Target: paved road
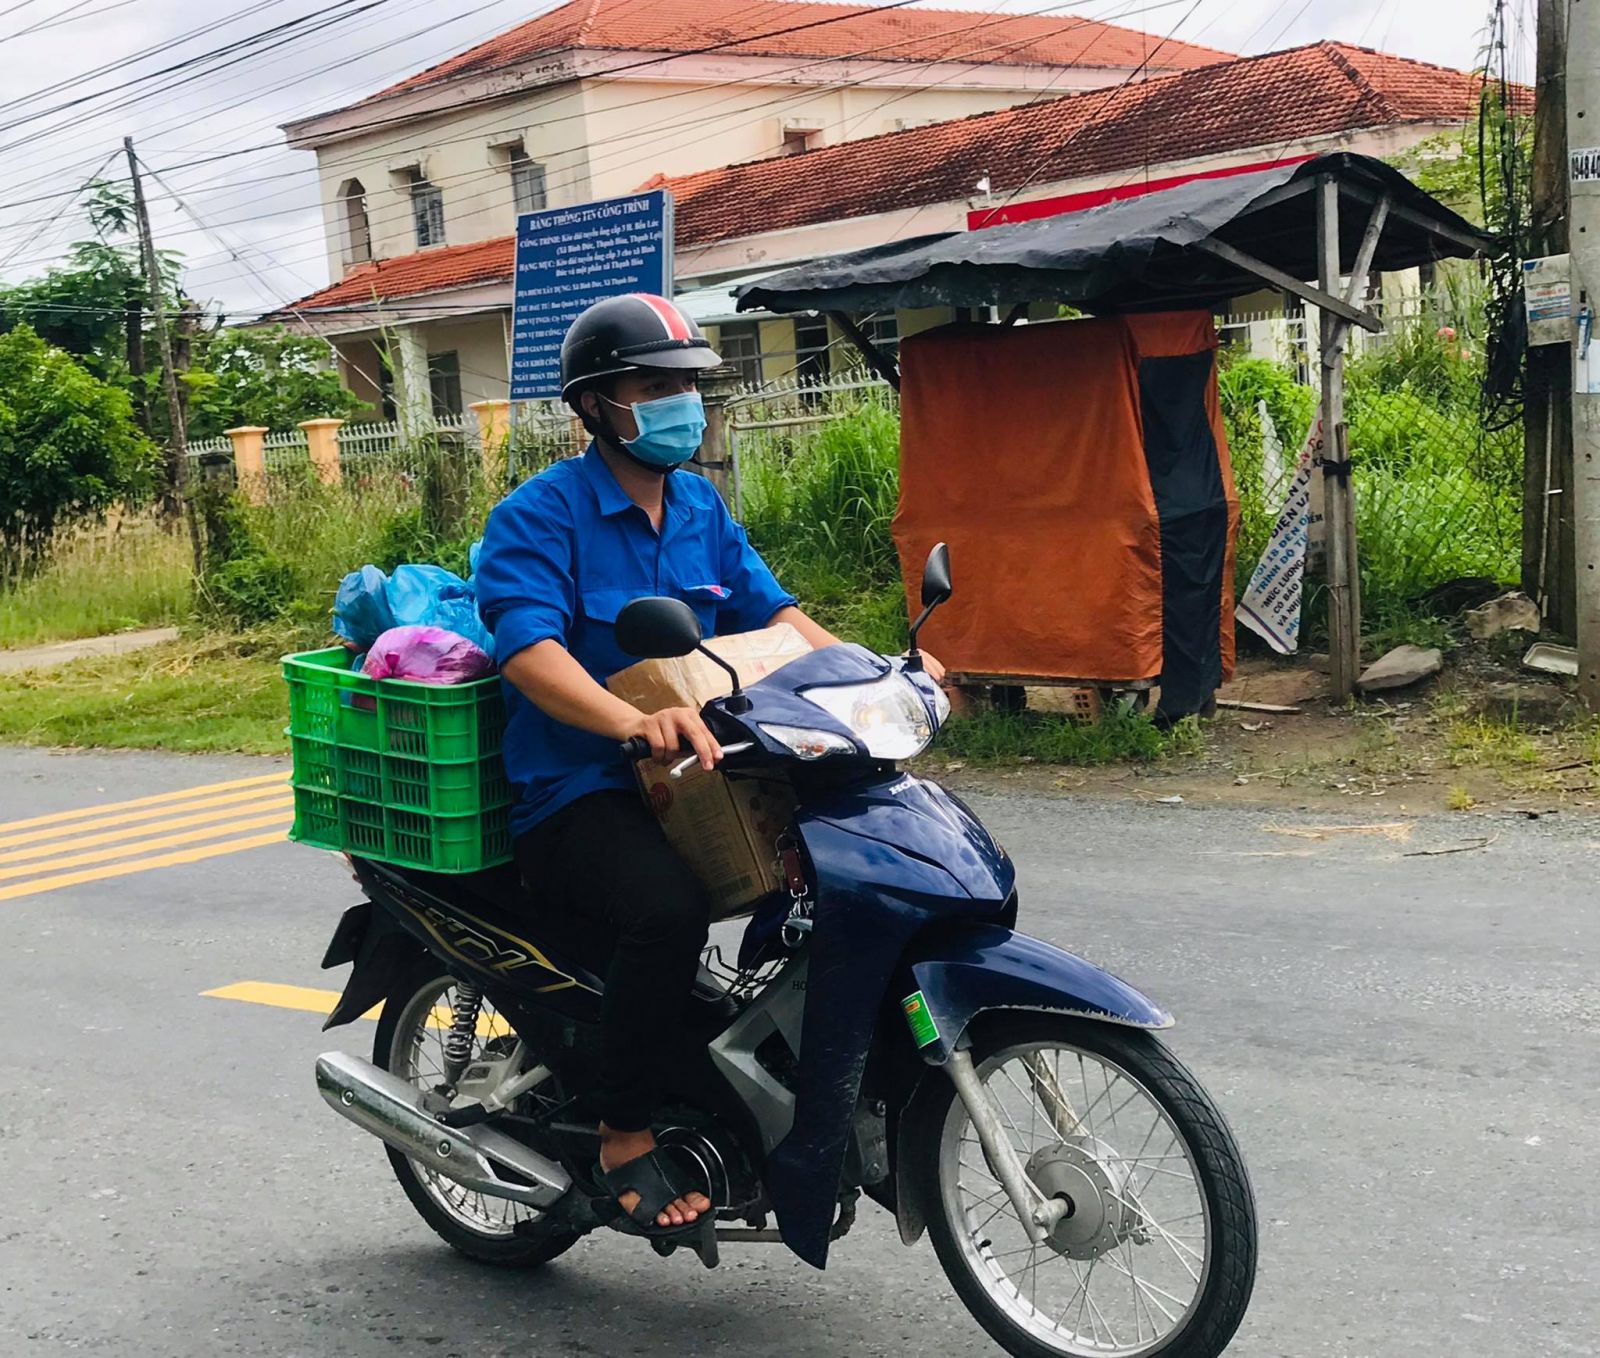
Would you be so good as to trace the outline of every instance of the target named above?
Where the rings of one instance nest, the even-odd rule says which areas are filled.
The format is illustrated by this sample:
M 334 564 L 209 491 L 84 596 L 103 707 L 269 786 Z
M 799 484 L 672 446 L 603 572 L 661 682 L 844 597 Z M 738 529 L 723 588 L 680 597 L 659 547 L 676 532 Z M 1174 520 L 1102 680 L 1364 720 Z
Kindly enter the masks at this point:
M 1257 1298 L 1233 1351 L 1245 1358 L 1454 1358 L 1461 1354 L 1600 1354 L 1600 922 L 1596 921 L 1600 823 L 1424 820 L 1405 844 L 1365 834 L 1310 838 L 1272 832 L 1316 823 L 1276 813 L 990 797 L 978 805 L 1021 863 L 1025 927 L 1109 965 L 1175 1008 L 1183 1022 L 1172 1040 L 1232 1118 L 1255 1177 L 1264 1229 Z M 315 961 L 352 887 L 332 857 L 271 843 L 0 899 L 7 930 L 0 966 L 7 1003 L 0 1119 L 0 1355 L 293 1356 L 598 1354 L 975 1355 L 996 1353 L 949 1296 L 927 1245 L 906 1252 L 874 1208 L 819 1276 L 772 1246 L 730 1250 L 714 1274 L 682 1255 L 661 1262 L 635 1241 L 592 1238 L 539 1277 L 493 1275 L 456 1261 L 411 1214 L 375 1145 L 324 1110 L 310 1080 L 313 1056 L 328 1045 L 311 1013 L 204 996 L 241 980 L 327 988 Z M 7 823 L 273 773 L 270 761 L 1 752 L 0 855 L 19 832 Z M 69 819 L 48 821 L 40 872 L 74 853 Z M 1497 834 L 1488 849 L 1438 857 L 1402 856 Z M 371 1038 L 364 1023 L 333 1040 L 360 1051 Z M 262 834 L 214 823 L 233 843 Z M 164 856 L 126 840 L 136 863 Z M 133 822 L 164 838 L 161 815 Z

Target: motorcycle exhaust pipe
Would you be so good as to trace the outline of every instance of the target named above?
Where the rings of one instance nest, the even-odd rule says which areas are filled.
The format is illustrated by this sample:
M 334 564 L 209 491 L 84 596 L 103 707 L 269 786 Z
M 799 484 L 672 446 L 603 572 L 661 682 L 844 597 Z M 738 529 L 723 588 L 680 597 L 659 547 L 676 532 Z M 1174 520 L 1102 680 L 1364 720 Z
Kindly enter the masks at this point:
M 316 1080 L 323 1098 L 339 1114 L 428 1169 L 477 1192 L 546 1210 L 571 1188 L 571 1180 L 562 1167 L 513 1138 L 485 1124 L 459 1128 L 443 1126 L 423 1106 L 421 1089 L 359 1057 L 336 1051 L 323 1054 L 316 1061 Z

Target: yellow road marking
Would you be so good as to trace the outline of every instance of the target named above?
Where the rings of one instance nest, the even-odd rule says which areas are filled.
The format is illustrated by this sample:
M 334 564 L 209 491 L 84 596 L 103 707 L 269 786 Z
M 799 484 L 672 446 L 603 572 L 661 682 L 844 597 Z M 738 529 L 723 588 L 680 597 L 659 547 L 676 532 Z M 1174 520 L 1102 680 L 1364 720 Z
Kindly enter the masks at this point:
M 292 797 L 273 788 L 268 794 L 252 794 L 253 800 L 243 805 L 209 809 L 145 824 L 80 836 L 75 833 L 77 827 L 69 827 L 68 837 L 0 853 L 0 864 L 45 858 L 69 848 L 89 848 L 100 845 L 138 839 L 147 835 L 158 835 L 185 827 L 216 822 L 272 810 L 280 812 L 292 807 Z
M 80 884 L 113 878 L 153 869 L 192 863 L 252 848 L 285 841 L 287 835 L 281 829 L 270 832 L 188 850 L 177 851 L 123 863 L 50 876 L 0 888 L 0 901 L 13 899 Z
M 107 827 L 148 821 L 193 810 L 232 805 L 278 795 L 281 790 L 276 787 L 257 787 L 253 789 L 194 799 L 192 790 L 188 801 L 123 812 L 115 805 L 96 809 L 117 813 L 96 818 L 71 827 L 53 826 L 0 838 L 0 848 L 6 849 L 55 838 L 64 832 L 96 831 Z
M 131 844 L 121 844 L 43 861 L 0 868 L 0 880 L 19 878 L 38 873 L 101 863 L 134 854 L 214 839 L 219 836 L 274 825 L 286 825 L 293 819 L 292 810 L 286 808 L 269 814 L 188 831 L 151 840 L 141 840 Z
M 260 981 L 242 981 L 200 993 L 205 997 L 224 999 L 327 1015 L 333 1012 L 340 997 L 339 991 Z M 480 1013 L 477 1025 L 477 1036 L 487 1039 L 511 1034 L 511 1028 L 499 1014 Z M 452 1021 L 451 1011 L 445 1006 L 435 1006 L 427 1026 L 437 1029 L 449 1029 Z M 364 1019 L 377 1020 L 382 1010 L 381 1002 L 362 1015 Z
M 60 823 L 92 817 L 106 811 L 113 811 L 188 799 L 205 794 L 287 781 L 290 773 L 285 770 L 269 774 L 205 785 L 141 797 L 126 801 L 64 811 L 8 822 L 0 823 L 0 832 L 16 831 L 35 826 Z

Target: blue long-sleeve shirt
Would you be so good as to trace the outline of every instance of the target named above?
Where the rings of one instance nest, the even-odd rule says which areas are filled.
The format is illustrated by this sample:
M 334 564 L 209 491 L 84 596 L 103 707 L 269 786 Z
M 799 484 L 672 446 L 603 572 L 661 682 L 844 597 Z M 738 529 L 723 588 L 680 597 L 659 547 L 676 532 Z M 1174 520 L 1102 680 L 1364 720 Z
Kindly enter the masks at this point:
M 497 660 L 503 665 L 518 652 L 547 638 L 559 641 L 598 682 L 636 662 L 617 648 L 613 627 L 620 608 L 635 598 L 658 595 L 681 598 L 694 607 L 706 636 L 762 628 L 780 608 L 795 603 L 751 545 L 709 481 L 684 470 L 666 477 L 663 526 L 658 536 L 646 513 L 626 495 L 593 445 L 584 455 L 554 465 L 507 496 L 490 514 L 474 578 L 481 616 L 494 635 Z M 508 721 L 502 750 L 516 799 L 512 830 L 519 835 L 577 798 L 594 791 L 635 785 L 614 741 L 558 722 L 505 682 Z

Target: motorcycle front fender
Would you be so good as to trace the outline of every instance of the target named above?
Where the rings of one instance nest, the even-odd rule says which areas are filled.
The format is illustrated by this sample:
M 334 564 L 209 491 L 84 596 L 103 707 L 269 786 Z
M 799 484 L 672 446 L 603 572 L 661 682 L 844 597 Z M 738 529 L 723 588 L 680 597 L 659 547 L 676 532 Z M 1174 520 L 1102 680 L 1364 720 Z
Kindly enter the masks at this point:
M 907 1015 L 925 1062 L 944 1065 L 975 1015 L 989 1010 L 1023 1010 L 1061 1014 L 1148 1029 L 1165 1029 L 1176 1022 L 1169 1013 L 1119 978 L 1070 953 L 1038 940 L 992 923 L 928 929 L 911 942 L 897 977 L 896 995 Z

